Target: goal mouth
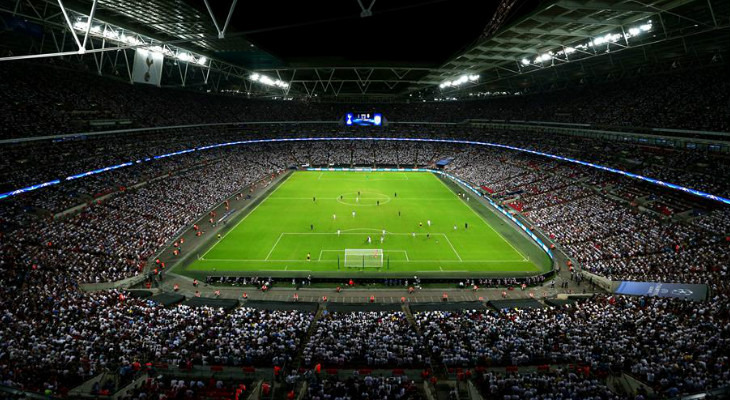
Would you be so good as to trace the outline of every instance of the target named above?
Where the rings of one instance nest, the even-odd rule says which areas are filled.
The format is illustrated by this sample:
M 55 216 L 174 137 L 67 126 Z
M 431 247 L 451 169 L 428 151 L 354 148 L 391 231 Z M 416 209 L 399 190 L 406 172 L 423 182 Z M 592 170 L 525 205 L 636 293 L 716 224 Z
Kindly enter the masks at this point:
M 346 268 L 383 268 L 383 263 L 384 255 L 383 249 L 345 249 L 345 253 L 343 266 Z

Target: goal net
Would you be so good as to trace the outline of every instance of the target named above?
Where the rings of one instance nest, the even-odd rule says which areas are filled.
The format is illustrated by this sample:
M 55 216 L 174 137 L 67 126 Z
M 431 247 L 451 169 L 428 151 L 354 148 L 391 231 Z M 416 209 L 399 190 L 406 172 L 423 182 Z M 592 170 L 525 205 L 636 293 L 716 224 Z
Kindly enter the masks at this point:
M 383 267 L 383 249 L 345 249 L 344 268 L 379 268 Z

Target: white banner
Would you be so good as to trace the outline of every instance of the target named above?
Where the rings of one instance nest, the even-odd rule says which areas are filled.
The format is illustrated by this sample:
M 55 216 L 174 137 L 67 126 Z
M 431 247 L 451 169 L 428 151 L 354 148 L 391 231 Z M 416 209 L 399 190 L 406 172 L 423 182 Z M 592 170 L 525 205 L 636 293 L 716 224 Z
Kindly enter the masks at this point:
M 138 83 L 151 84 L 158 86 L 160 86 L 164 57 L 164 55 L 156 52 L 152 52 L 146 49 L 137 49 L 135 55 L 133 71 L 133 81 Z

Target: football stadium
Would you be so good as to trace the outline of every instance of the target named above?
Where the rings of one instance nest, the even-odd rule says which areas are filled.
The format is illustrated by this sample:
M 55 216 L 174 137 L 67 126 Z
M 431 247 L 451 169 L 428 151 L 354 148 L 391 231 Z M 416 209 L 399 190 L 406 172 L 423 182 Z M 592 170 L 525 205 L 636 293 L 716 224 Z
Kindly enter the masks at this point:
M 236 0 L 0 0 L 0 399 L 241 400 L 590 399 L 595 400 L 726 399 L 730 393 L 730 2 L 717 0 L 343 0 L 335 2 L 240 2 Z
M 550 259 L 537 248 L 533 257 L 544 265 L 542 270 L 488 222 L 487 217 L 508 234 L 514 229 L 508 227 L 484 206 L 480 207 L 483 216 L 470 206 L 472 195 L 454 191 L 433 174 L 426 172 L 402 172 L 397 169 L 391 172 L 341 171 L 299 171 L 287 176 L 271 193 L 200 256 L 190 269 L 196 271 L 265 271 L 279 275 L 288 271 L 325 276 L 361 276 L 367 270 L 369 277 L 376 278 L 387 275 L 407 277 L 415 273 L 470 277 L 482 273 L 501 275 L 533 274 L 550 271 Z M 513 234 L 519 246 L 530 248 L 528 240 Z

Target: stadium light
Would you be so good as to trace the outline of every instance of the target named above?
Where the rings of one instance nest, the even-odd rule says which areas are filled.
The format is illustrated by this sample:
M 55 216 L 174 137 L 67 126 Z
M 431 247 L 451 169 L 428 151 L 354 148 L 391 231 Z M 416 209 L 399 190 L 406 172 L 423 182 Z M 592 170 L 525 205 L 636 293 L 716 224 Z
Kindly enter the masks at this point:
M 99 21 L 101 24 L 93 25 L 89 28 L 88 18 L 82 14 L 74 12 L 74 21 L 72 25 L 73 29 L 77 31 L 84 32 L 89 29 L 89 35 L 107 40 L 123 46 L 132 46 L 136 47 L 143 46 L 136 49 L 143 52 L 149 51 L 173 58 L 183 61 L 198 64 L 205 67 L 209 61 L 206 57 L 171 45 L 163 44 L 153 39 L 111 24 Z
M 464 74 L 453 80 L 448 80 L 443 82 L 438 86 L 442 89 L 448 87 L 455 87 L 460 86 L 468 82 L 474 82 L 480 79 L 479 75 L 475 74 Z
M 189 53 L 183 52 L 179 52 L 176 56 L 176 58 L 182 61 L 189 62 L 194 60 L 193 56 Z
M 535 63 L 538 63 L 550 60 L 552 59 L 552 54 L 548 53 L 543 53 L 545 54 L 540 55 L 535 59 Z
M 606 33 L 601 36 L 595 37 L 582 43 L 574 43 L 559 50 L 551 51 L 541 54 L 539 54 L 532 59 L 525 57 L 518 61 L 522 66 L 526 67 L 530 65 L 538 65 L 553 59 L 558 59 L 562 61 L 569 61 L 567 55 L 581 51 L 587 51 L 593 54 L 600 52 L 598 51 L 606 52 L 610 51 L 610 45 L 619 42 L 623 39 L 628 43 L 628 39 L 634 37 L 639 36 L 652 30 L 653 26 L 652 21 L 650 20 L 639 25 L 628 28 L 625 32 L 617 33 Z
M 109 39 L 115 40 L 119 38 L 119 33 L 114 30 L 109 29 L 105 29 L 102 35 L 104 38 Z
M 252 73 L 249 77 L 252 81 L 261 83 L 268 86 L 273 86 L 285 89 L 289 87 L 289 84 L 280 80 L 276 79 L 276 80 L 264 75 L 257 73 Z
M 122 34 L 120 38 L 120 41 L 127 44 L 135 46 L 141 44 L 141 43 L 137 38 L 133 36 L 129 36 Z

